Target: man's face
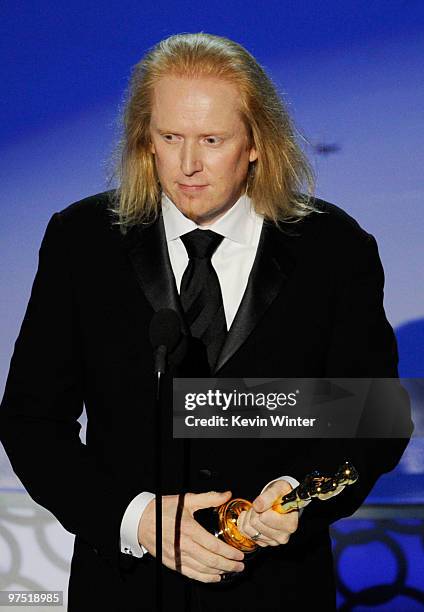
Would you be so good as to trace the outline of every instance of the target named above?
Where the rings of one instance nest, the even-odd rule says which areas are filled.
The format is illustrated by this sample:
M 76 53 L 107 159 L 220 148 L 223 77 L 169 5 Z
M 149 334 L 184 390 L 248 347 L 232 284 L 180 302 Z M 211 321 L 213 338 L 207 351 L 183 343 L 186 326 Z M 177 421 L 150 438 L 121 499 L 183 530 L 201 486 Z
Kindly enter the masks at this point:
M 205 225 L 219 218 L 232 207 L 245 190 L 246 181 L 249 163 L 257 159 L 256 149 L 249 146 L 248 134 L 238 109 L 239 92 L 236 86 L 223 80 L 212 78 L 189 79 L 168 76 L 163 78 L 155 85 L 150 126 L 151 150 L 155 157 L 156 168 L 163 191 L 174 203 L 182 213 L 200 225 Z

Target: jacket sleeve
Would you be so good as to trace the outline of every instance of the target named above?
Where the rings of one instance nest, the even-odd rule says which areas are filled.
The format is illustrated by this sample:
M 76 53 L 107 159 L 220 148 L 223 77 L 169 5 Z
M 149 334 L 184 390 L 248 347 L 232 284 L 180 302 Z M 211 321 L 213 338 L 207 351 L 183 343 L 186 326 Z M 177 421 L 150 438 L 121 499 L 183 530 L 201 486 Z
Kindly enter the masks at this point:
M 398 353 L 394 332 L 386 318 L 383 305 L 384 273 L 374 237 L 364 232 L 360 240 L 353 245 L 348 260 L 342 263 L 334 314 L 334 322 L 327 357 L 325 375 L 331 378 L 366 378 L 373 379 L 365 406 L 360 426 L 360 437 L 345 439 L 324 439 L 321 444 L 323 463 L 327 462 L 328 471 L 332 473 L 344 460 L 349 459 L 357 469 L 360 477 L 355 484 L 346 487 L 340 495 L 325 501 L 314 500 L 303 512 L 299 531 L 305 535 L 313 533 L 344 517 L 350 516 L 360 507 L 381 475 L 394 469 L 402 456 L 413 430 L 409 397 L 398 378 Z M 381 425 L 382 437 L 368 437 L 367 430 L 369 425 L 376 431 L 376 411 L 381 402 L 379 391 L 379 384 L 390 386 L 390 400 L 385 408 L 385 418 Z
M 120 522 L 127 506 L 139 491 L 113 479 L 106 472 L 79 437 L 80 425 L 77 421 L 83 410 L 84 389 L 82 351 L 77 314 L 73 299 L 72 275 L 68 259 L 61 214 L 56 212 L 49 221 L 39 252 L 39 263 L 26 311 L 14 349 L 4 395 L 0 408 L 0 440 L 3 444 L 13 469 L 34 501 L 49 510 L 67 530 L 83 539 L 99 554 L 114 563 L 119 561 Z

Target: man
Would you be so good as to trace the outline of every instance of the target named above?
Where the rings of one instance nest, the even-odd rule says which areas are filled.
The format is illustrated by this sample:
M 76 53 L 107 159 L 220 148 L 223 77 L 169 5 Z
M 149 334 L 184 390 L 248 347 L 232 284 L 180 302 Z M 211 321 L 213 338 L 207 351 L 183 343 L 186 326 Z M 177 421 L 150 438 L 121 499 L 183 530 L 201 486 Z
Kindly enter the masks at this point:
M 165 605 L 191 610 L 278 610 L 289 604 L 335 610 L 335 590 L 328 525 L 358 509 L 380 475 L 394 468 L 406 445 L 405 440 L 191 440 L 189 445 L 172 437 L 172 376 L 265 377 L 397 377 L 396 341 L 383 311 L 383 272 L 374 239 L 337 206 L 298 193 L 303 182 L 312 185 L 312 173 L 296 142 L 290 120 L 269 79 L 251 55 L 233 41 L 205 34 L 172 36 L 152 49 L 135 69 L 125 110 L 118 190 L 83 199 L 51 217 L 40 251 L 40 263 L 25 318 L 16 344 L 0 414 L 1 438 L 13 467 L 34 500 L 49 509 L 76 538 L 69 587 L 69 611 L 153 610 L 155 570 L 154 393 L 153 356 L 147 329 L 155 311 L 170 307 L 178 313 L 189 347 L 183 363 L 172 366 L 166 378 L 161 416 L 163 437 L 163 576 Z M 270 507 L 276 495 L 283 494 L 314 469 L 332 472 L 347 458 L 360 472 L 360 481 L 332 500 L 307 506 L 301 514 L 278 515 Z M 232 496 L 255 500 L 253 509 L 239 518 L 242 532 L 256 539 L 262 551 L 250 564 L 242 553 L 206 532 L 195 519 L 196 510 L 220 505 Z M 78 422 L 84 403 L 88 414 L 86 445 L 80 443 Z M 395 387 L 409 429 L 408 403 L 401 385 Z M 177 518 L 179 493 L 186 493 L 181 517 Z M 221 579 L 232 571 L 240 574 L 232 583 Z M 176 528 L 179 534 L 179 551 L 175 550 Z

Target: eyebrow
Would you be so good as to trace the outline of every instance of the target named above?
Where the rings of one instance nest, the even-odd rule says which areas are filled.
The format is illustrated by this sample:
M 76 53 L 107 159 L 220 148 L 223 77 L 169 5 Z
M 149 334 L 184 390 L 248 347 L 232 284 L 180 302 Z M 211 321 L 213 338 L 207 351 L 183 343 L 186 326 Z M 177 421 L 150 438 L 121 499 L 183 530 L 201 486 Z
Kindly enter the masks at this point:
M 229 132 L 222 130 L 214 130 L 213 131 L 205 132 L 197 135 L 201 137 L 210 136 L 231 136 L 230 132 Z M 158 132 L 165 134 L 173 134 L 180 135 L 179 132 L 175 131 L 171 129 L 165 129 L 160 127 L 154 126 L 152 127 Z

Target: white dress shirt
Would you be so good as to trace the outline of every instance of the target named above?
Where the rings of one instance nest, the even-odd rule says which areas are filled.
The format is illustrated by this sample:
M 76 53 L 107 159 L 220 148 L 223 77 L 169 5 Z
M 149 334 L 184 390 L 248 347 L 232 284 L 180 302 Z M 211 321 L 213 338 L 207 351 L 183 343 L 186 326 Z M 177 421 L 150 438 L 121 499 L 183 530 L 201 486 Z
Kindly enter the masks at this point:
M 230 329 L 245 291 L 256 254 L 264 218 L 256 213 L 249 197 L 245 194 L 219 219 L 207 226 L 200 226 L 182 214 L 167 196 L 163 193 L 161 203 L 165 232 L 170 260 L 178 292 L 180 292 L 181 279 L 189 261 L 187 252 L 180 236 L 197 229 L 209 229 L 225 237 L 210 259 L 219 279 L 227 325 L 227 329 Z M 131 501 L 124 514 L 120 527 L 121 552 L 141 558 L 147 550 L 138 543 L 138 526 L 141 516 L 149 502 L 156 496 L 152 493 L 142 492 Z M 272 481 L 286 479 L 294 489 L 300 482 L 289 476 L 283 476 Z

